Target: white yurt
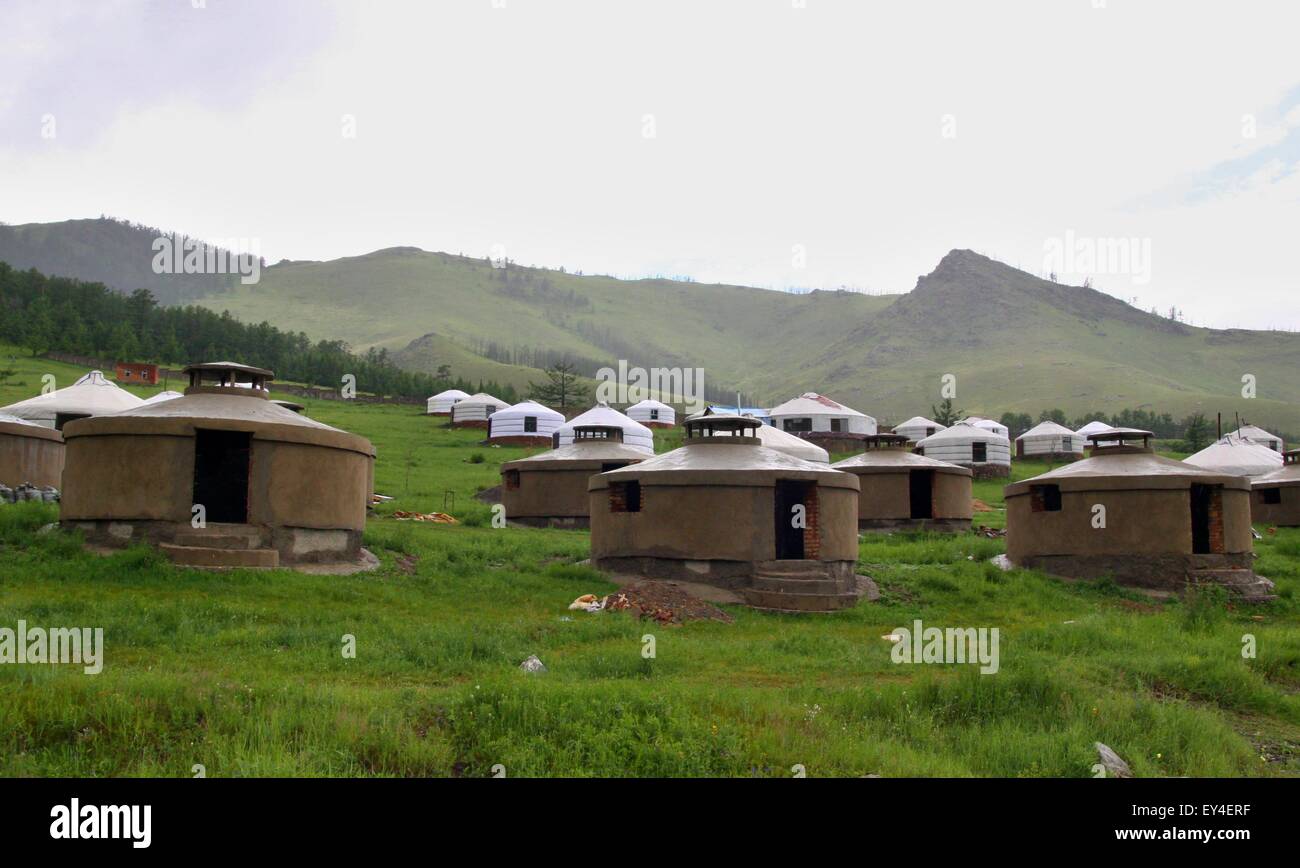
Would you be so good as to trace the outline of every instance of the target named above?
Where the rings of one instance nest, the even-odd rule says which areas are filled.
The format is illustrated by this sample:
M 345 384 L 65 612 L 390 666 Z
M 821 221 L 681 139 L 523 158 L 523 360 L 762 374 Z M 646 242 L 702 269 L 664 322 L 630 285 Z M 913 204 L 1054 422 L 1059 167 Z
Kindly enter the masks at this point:
M 1282 438 L 1254 425 L 1245 425 L 1226 436 L 1241 439 L 1264 446 L 1280 454 L 1285 451 L 1285 445 Z
M 752 433 L 759 438 L 763 447 L 775 450 L 808 462 L 829 465 L 829 453 L 819 446 L 793 434 L 781 430 L 772 425 L 763 424 Z
M 970 468 L 976 478 L 1009 476 L 1010 468 L 1010 442 L 1006 437 L 965 422 L 959 422 L 943 431 L 917 442 L 916 451 L 924 456 Z
M 774 426 L 788 432 L 795 433 L 867 435 L 878 433 L 876 419 L 839 403 L 830 398 L 809 392 L 770 409 L 770 417 Z
M 450 415 L 452 426 L 487 428 L 489 418 L 492 414 L 509 406 L 506 402 L 486 393 L 477 393 L 462 399 L 452 406 Z
M 142 406 L 160 403 L 178 398 L 183 397 L 183 393 L 167 390 L 158 393 L 144 400 Z
M 143 400 L 106 379 L 101 371 L 94 370 L 75 381 L 72 385 L 4 407 L 0 410 L 13 416 L 51 428 L 62 429 L 65 422 L 85 417 L 109 414 L 138 407 L 144 404 Z
M 627 407 L 626 416 L 632 420 L 652 428 L 657 427 L 665 428 L 675 426 L 675 412 L 672 407 L 657 400 L 647 399 Z
M 624 446 L 636 449 L 647 455 L 654 455 L 654 433 L 648 426 L 639 422 L 601 402 L 596 406 L 575 417 L 555 430 L 553 444 L 557 448 L 572 445 L 574 438 L 574 429 L 579 426 L 619 427 L 623 433 L 622 442 Z
M 488 437 L 489 442 L 514 442 L 533 441 L 549 444 L 555 431 L 565 422 L 563 414 L 530 400 L 527 400 L 494 412 L 489 416 Z
M 926 437 L 931 436 L 949 427 L 935 421 L 919 416 L 915 416 L 893 427 L 893 434 L 904 436 L 911 442 L 915 443 Z
M 1040 423 L 1016 438 L 1016 457 L 1021 458 L 1047 457 L 1058 458 L 1081 458 L 1084 454 L 1084 439 L 1072 430 L 1049 420 Z
M 977 416 L 970 416 L 956 424 L 967 424 L 999 435 L 1009 440 L 1009 429 L 1004 425 L 993 420 Z
M 450 415 L 453 405 L 469 397 L 468 393 L 458 389 L 449 389 L 434 395 L 427 399 L 427 414 L 434 415 Z
M 1256 477 L 1276 471 L 1283 466 L 1284 460 L 1281 454 L 1260 443 L 1229 435 L 1185 459 L 1185 463 L 1216 472 L 1237 476 Z
M 1099 420 L 1093 420 L 1074 432 L 1083 440 L 1086 446 L 1088 442 L 1088 437 L 1093 434 L 1103 433 L 1107 431 L 1111 430 L 1112 426 Z

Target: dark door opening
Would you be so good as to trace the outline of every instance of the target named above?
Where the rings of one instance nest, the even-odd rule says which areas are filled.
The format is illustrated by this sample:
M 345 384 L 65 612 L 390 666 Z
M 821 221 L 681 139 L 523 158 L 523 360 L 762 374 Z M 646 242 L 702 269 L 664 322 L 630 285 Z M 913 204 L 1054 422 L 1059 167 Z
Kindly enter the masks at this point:
M 929 519 L 933 517 L 933 483 L 934 471 L 928 470 L 911 470 L 909 476 L 910 518 L 915 519 Z
M 204 505 L 207 522 L 228 523 L 243 523 L 247 522 L 249 471 L 251 452 L 251 433 L 208 429 L 197 429 L 196 434 L 194 477 L 194 503 Z
M 777 480 L 775 494 L 775 560 L 801 560 L 805 558 L 805 544 L 804 527 L 796 526 L 796 506 L 803 506 L 803 526 L 812 520 L 807 511 L 810 501 L 809 492 L 812 487 L 810 483 L 797 480 Z
M 1212 497 L 1212 487 L 1207 485 L 1199 485 L 1193 484 L 1191 488 L 1190 496 L 1192 533 L 1192 553 L 1197 554 L 1206 554 L 1211 553 L 1210 529 L 1210 521 Z

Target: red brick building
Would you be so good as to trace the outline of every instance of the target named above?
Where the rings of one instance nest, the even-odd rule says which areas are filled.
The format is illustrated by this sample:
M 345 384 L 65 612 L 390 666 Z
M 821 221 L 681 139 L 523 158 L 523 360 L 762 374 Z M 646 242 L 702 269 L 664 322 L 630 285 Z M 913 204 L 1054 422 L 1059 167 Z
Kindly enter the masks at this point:
M 156 385 L 159 381 L 158 368 L 156 364 L 118 362 L 115 366 L 115 378 L 118 382 L 142 385 Z

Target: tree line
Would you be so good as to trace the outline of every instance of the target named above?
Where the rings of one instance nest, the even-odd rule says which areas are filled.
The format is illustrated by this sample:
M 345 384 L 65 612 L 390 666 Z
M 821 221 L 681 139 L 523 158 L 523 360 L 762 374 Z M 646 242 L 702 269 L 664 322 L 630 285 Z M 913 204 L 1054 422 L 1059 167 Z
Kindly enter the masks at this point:
M 180 366 L 194 362 L 230 360 L 273 370 L 278 379 L 327 388 L 339 388 L 346 373 L 354 376 L 359 391 L 394 397 L 423 398 L 451 387 L 470 392 L 487 391 L 511 403 L 518 399 L 514 387 L 490 381 L 474 383 L 453 375 L 448 365 L 439 366 L 437 376 L 397 368 L 384 348 L 355 354 L 344 340 L 311 340 L 304 332 L 285 332 L 267 323 L 245 324 L 225 312 L 219 313 L 195 305 L 161 307 L 148 289 L 138 289 L 129 295 L 110 290 L 102 284 L 44 275 L 34 269 L 19 271 L 0 261 L 0 341 L 18 345 L 38 356 L 53 351 L 133 362 L 150 362 Z

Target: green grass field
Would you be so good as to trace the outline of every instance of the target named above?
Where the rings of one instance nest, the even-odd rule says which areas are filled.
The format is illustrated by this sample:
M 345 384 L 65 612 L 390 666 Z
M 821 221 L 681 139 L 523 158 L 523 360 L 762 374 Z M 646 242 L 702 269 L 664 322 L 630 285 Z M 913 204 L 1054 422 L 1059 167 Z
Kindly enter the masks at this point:
M 1069 584 L 1032 571 L 1003 572 L 987 562 L 1004 544 L 975 534 L 873 536 L 861 542 L 859 570 L 879 582 L 883 599 L 831 616 L 782 616 L 728 606 L 736 622 L 661 626 L 616 613 L 569 612 L 566 606 L 579 594 L 614 590 L 600 574 L 579 564 L 589 553 L 586 532 L 494 528 L 474 492 L 496 484 L 499 464 L 525 452 L 479 446 L 477 433 L 452 430 L 412 408 L 308 401 L 310 416 L 369 437 L 379 449 L 375 489 L 397 498 L 369 522 L 365 543 L 383 560 L 382 570 L 355 576 L 307 576 L 284 570 L 211 573 L 176 568 L 145 547 L 102 558 L 82 552 L 75 534 L 38 532 L 58 511 L 39 503 L 0 507 L 0 626 L 102 626 L 106 645 L 103 673 L 88 677 L 78 666 L 0 665 L 0 775 L 192 775 L 199 764 L 209 776 L 304 775 L 487 776 L 500 764 L 508 776 L 791 775 L 798 764 L 811 776 L 1091 776 L 1097 740 L 1112 746 L 1140 776 L 1272 776 L 1300 774 L 1300 624 L 1294 594 L 1300 579 L 1300 531 L 1280 530 L 1257 544 L 1259 572 L 1275 580 L 1281 599 L 1261 608 L 1230 607 L 1214 595 L 1158 604 L 1110 585 Z M 999 627 L 1001 670 L 987 677 L 964 665 L 895 665 L 885 635 L 918 617 L 928 626 Z M 0 385 L 0 405 L 30 395 L 46 370 L 66 385 L 79 370 L 18 356 L 15 384 Z M 1001 483 L 980 482 L 975 495 L 992 507 L 975 524 L 1002 525 Z M 392 510 L 443 510 L 464 522 L 453 526 L 396 521 Z M 517 668 L 532 653 L 550 670 L 530 676 Z M 1016 479 L 1042 472 L 1046 465 L 1016 464 Z M 1241 657 L 1244 634 L 1258 642 L 1254 660 Z M 656 658 L 641 657 L 646 634 L 656 637 Z M 341 654 L 345 634 L 356 637 L 355 660 Z

